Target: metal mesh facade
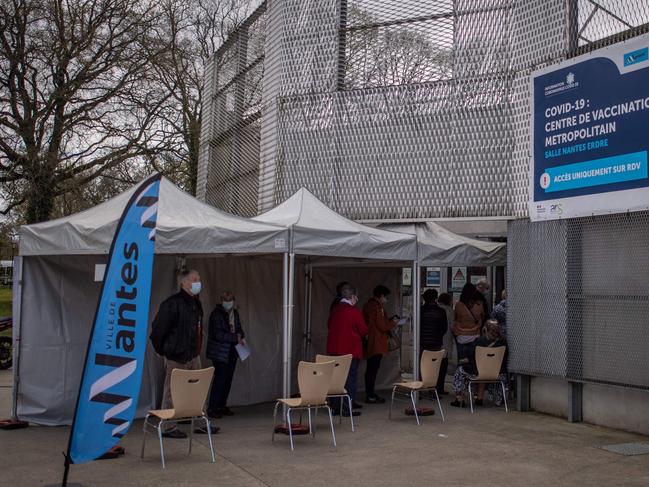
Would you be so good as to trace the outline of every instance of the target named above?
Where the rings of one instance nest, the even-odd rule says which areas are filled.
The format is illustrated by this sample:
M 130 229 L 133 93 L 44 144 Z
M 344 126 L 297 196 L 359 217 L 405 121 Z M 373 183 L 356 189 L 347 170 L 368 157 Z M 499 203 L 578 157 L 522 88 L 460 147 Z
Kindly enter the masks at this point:
M 649 314 L 649 286 L 643 270 L 649 266 L 649 211 L 539 223 L 520 220 L 510 223 L 508 245 L 508 317 L 511 346 L 510 367 L 512 371 L 536 375 L 549 375 L 571 380 L 621 385 L 649 389 L 649 336 L 646 332 Z
M 341 213 L 356 219 L 400 219 L 454 217 L 526 217 L 529 146 L 529 74 L 536 69 L 590 49 L 618 41 L 647 30 L 649 4 L 619 0 L 555 0 L 533 1 L 497 0 L 268 0 L 242 25 L 218 51 L 209 71 L 198 195 L 220 208 L 247 216 L 268 209 L 304 185 Z
M 618 0 L 267 0 L 218 52 L 208 69 L 198 195 L 217 207 L 246 216 L 267 210 L 304 186 L 337 211 L 353 219 L 527 217 L 530 140 L 530 74 L 534 70 L 649 31 L 649 2 Z M 638 270 L 649 264 L 649 215 L 637 214 L 551 222 L 512 221 L 508 239 L 508 281 L 512 371 L 644 388 L 649 387 L 646 323 L 649 309 L 649 293 Z

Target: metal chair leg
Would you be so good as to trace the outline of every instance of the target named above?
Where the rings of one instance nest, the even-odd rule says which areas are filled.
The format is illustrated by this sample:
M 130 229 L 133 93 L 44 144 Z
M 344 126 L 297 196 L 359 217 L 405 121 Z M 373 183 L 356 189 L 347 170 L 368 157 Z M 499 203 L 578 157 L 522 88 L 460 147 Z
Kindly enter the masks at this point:
M 505 385 L 503 381 L 501 381 L 501 385 L 503 393 L 503 399 L 505 407 L 505 411 L 508 412 L 508 408 L 507 401 Z
M 435 388 L 435 393 L 438 405 L 439 410 L 443 421 L 445 421 L 444 415 L 441 404 L 440 400 L 439 395 L 436 389 Z
M 420 425 L 419 417 L 418 416 L 417 407 L 415 401 L 415 397 L 414 395 L 415 391 L 411 391 L 410 394 L 411 400 L 413 407 L 413 411 L 416 418 L 417 424 Z
M 194 426 L 194 419 L 193 417 L 190 421 L 190 425 L 189 442 L 189 450 L 188 455 L 191 455 L 192 449 L 193 436 Z
M 392 392 L 391 396 L 391 400 L 389 408 L 389 420 L 391 420 L 393 405 L 395 393 L 397 386 L 394 386 Z
M 309 432 L 312 438 L 316 435 L 314 435 L 314 430 L 312 422 L 311 412 L 311 408 L 307 408 L 308 414 L 308 420 L 309 428 Z
M 274 408 L 273 421 L 273 427 L 271 439 L 271 442 L 274 442 L 275 430 L 277 423 L 277 413 L 280 403 L 281 402 L 277 401 Z
M 161 456 L 162 468 L 164 469 L 166 468 L 165 464 L 164 453 L 163 441 L 162 432 L 162 426 L 164 422 L 164 421 L 161 420 L 158 425 L 157 428 L 160 446 L 160 452 Z
M 147 431 L 147 422 L 149 418 L 149 414 L 148 413 L 145 417 L 143 425 L 143 434 L 141 450 L 141 459 L 145 458 L 144 457 L 145 444 Z
M 348 395 L 346 395 L 346 399 L 347 398 L 350 415 L 350 420 L 352 432 L 354 432 L 355 431 L 354 424 L 353 416 L 352 403 L 351 397 Z M 342 397 L 341 400 L 342 402 Z
M 473 415 L 474 412 L 473 403 L 473 397 L 471 385 L 472 384 L 470 380 L 468 383 L 468 387 L 470 406 L 470 411 Z
M 207 432 L 211 455 L 212 463 L 215 463 L 215 458 L 211 433 L 211 425 L 209 419 L 206 415 L 203 415 L 203 419 L 205 420 Z
M 333 446 L 336 447 L 337 447 L 336 441 L 334 428 L 333 423 L 333 419 L 331 409 L 329 406 L 324 406 L 327 408 L 329 416 L 330 425 L 332 434 Z
M 290 414 L 291 408 L 288 408 L 286 413 L 290 440 L 291 450 L 294 451 L 292 428 Z

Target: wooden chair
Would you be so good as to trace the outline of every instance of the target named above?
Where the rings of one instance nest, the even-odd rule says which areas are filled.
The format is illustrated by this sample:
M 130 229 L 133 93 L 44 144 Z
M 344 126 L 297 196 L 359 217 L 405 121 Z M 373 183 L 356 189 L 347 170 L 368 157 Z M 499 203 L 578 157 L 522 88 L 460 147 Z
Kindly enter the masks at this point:
M 345 384 L 348 376 L 352 360 L 352 355 L 350 354 L 339 356 L 330 356 L 317 354 L 316 357 L 316 363 L 321 363 L 333 361 L 335 363 L 333 377 L 327 394 L 327 398 L 340 398 L 340 409 L 339 413 L 340 419 L 340 423 L 342 423 L 343 400 L 347 401 L 352 432 L 354 432 L 354 426 L 353 415 L 351 414 L 352 408 L 352 400 L 345 388 Z
M 395 399 L 395 395 L 409 397 L 413 407 L 413 411 L 418 425 L 420 424 L 416 403 L 415 396 L 417 392 L 428 391 L 434 391 L 437 401 L 439 410 L 443 421 L 445 420 L 438 393 L 436 389 L 441 363 L 446 354 L 446 350 L 434 351 L 423 350 L 420 365 L 422 380 L 409 382 L 395 383 L 393 388 L 389 411 L 389 419 L 391 419 L 393 404 Z
M 150 410 L 146 416 L 143 425 L 143 438 L 140 458 L 144 458 L 145 441 L 147 433 L 156 433 L 159 438 L 162 468 L 165 468 L 165 463 L 163 441 L 163 426 L 169 423 L 177 423 L 182 420 L 191 420 L 189 439 L 189 453 L 191 455 L 194 426 L 194 420 L 201 419 L 205 421 L 212 461 L 214 464 L 215 460 L 211 434 L 211 428 L 209 419 L 203 409 L 213 376 L 214 366 L 199 370 L 193 370 L 173 369 L 171 377 L 171 394 L 173 409 Z M 152 418 L 157 418 L 157 425 L 150 422 Z
M 334 372 L 335 362 L 313 363 L 301 361 L 298 365 L 298 384 L 300 395 L 298 398 L 281 398 L 276 401 L 274 412 L 274 416 L 272 442 L 274 440 L 278 406 L 282 405 L 286 405 L 286 422 L 288 426 L 291 450 L 294 450 L 293 436 L 291 418 L 291 411 L 298 410 L 308 410 L 309 432 L 314 437 L 311 413 L 312 410 L 316 411 L 320 408 L 326 408 L 328 411 L 333 443 L 336 447 L 335 435 L 331 410 L 326 401 L 327 394 L 329 390 Z
M 472 384 L 500 383 L 502 390 L 505 409 L 508 413 L 505 382 L 500 377 L 500 372 L 505 353 L 506 346 L 494 347 L 484 347 L 478 346 L 475 350 L 475 354 L 476 366 L 478 374 L 474 377 L 469 377 L 468 382 L 468 391 L 471 413 L 474 413 L 473 402 Z

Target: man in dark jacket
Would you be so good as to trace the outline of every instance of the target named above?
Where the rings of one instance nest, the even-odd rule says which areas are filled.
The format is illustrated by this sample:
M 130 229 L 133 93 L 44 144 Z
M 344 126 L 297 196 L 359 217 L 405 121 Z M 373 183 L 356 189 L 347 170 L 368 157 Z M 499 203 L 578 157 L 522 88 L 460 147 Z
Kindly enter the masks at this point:
M 153 346 L 157 353 L 164 357 L 165 376 L 162 405 L 163 410 L 173 408 L 170 388 L 172 369 L 196 370 L 200 368 L 200 361 L 199 354 L 201 349 L 203 332 L 202 327 L 203 313 L 201 303 L 198 297 L 201 290 L 200 274 L 194 270 L 181 271 L 179 277 L 180 291 L 162 302 L 152 324 L 152 331 L 150 337 Z M 174 427 L 164 432 L 163 436 L 174 438 L 185 438 L 186 434 Z
M 244 335 L 239 314 L 235 307 L 235 297 L 231 292 L 227 291 L 221 295 L 221 303 L 217 305 L 210 315 L 208 333 L 208 339 L 206 353 L 207 358 L 211 359 L 215 370 L 208 405 L 208 414 L 212 417 L 230 416 L 234 414 L 227 406 L 227 400 L 231 387 L 238 356 L 236 344 L 245 344 Z
M 437 304 L 438 292 L 433 289 L 428 289 L 423 293 L 424 304 L 421 308 L 420 317 L 420 338 L 421 350 L 439 351 L 444 348 L 443 340 L 448 328 L 448 321 L 446 311 Z M 439 395 L 445 394 L 444 385 L 448 367 L 448 358 L 446 357 L 441 361 L 439 377 L 436 388 Z

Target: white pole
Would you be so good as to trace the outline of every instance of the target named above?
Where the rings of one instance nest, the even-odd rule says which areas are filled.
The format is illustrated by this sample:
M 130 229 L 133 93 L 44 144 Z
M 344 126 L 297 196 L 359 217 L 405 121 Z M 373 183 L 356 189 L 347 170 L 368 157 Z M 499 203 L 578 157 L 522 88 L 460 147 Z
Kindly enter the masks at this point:
M 22 300 L 23 278 L 23 269 L 24 261 L 22 256 L 16 256 L 14 259 L 12 290 L 13 299 L 12 308 L 12 312 L 13 322 L 12 326 L 13 342 L 13 379 L 12 402 L 12 410 L 11 414 L 13 420 L 18 420 L 17 408 L 20 382 L 19 376 L 20 370 L 20 360 L 21 356 L 20 352 L 21 336 L 21 320 Z
M 287 318 L 287 356 L 286 369 L 288 393 L 289 395 L 284 397 L 290 397 L 292 381 L 291 380 L 292 376 L 291 372 L 292 366 L 293 324 L 294 291 L 295 279 L 295 253 L 289 253 L 288 274 L 288 295 Z
M 312 297 L 313 275 L 313 270 L 311 265 L 309 264 L 307 277 L 308 281 L 308 290 L 307 313 L 307 338 L 306 355 L 305 360 L 312 361 L 311 353 L 312 343 Z
M 413 381 L 419 381 L 419 351 L 420 345 L 419 341 L 420 317 L 420 268 L 417 261 L 413 261 L 412 274 L 412 297 L 413 301 L 412 306 L 412 322 L 413 344 Z
M 309 266 L 308 257 L 306 257 L 304 265 L 304 302 L 303 329 L 302 351 L 301 360 L 308 360 L 308 335 L 309 331 L 308 326 L 308 318 L 309 312 L 308 308 L 309 300 L 309 293 L 310 289 L 309 284 Z
M 288 344 L 287 340 L 288 336 L 288 289 L 288 275 L 289 271 L 288 260 L 288 252 L 283 254 L 283 305 L 282 307 L 283 311 L 282 334 L 283 341 L 282 348 L 283 383 L 282 386 L 282 397 L 287 398 L 289 397 L 289 387 L 287 378 L 288 376 Z

